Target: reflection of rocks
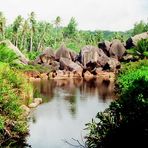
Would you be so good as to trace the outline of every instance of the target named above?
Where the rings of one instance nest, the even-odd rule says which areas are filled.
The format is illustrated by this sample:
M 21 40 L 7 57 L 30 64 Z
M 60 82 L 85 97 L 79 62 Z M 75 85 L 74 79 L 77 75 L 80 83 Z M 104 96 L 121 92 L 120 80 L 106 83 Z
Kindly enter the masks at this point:
M 102 81 L 102 82 L 101 86 L 99 90 L 99 94 L 102 98 L 104 100 L 110 96 L 114 97 L 113 96 L 114 88 L 114 83 L 111 82 L 107 80 L 106 81 Z

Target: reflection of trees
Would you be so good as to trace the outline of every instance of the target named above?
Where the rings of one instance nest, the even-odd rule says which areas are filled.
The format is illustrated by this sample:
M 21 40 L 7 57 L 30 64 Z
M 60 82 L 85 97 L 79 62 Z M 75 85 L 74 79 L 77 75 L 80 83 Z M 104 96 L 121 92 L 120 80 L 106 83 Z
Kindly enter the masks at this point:
M 76 95 L 72 95 L 74 96 L 71 96 L 69 100 L 70 106 L 70 111 L 72 116 L 75 117 L 77 109 L 76 102 Z
M 44 98 L 48 100 L 45 101 L 49 101 L 53 98 L 54 94 L 55 83 L 51 83 L 53 82 L 49 80 L 50 81 L 46 80 L 43 80 L 45 81 L 36 81 L 33 83 L 35 88 L 34 88 L 36 92 L 38 95 L 39 97 L 40 95 Z
M 99 99 L 101 99 L 105 100 L 109 98 L 113 98 L 114 84 L 113 82 L 108 81 L 104 81 L 101 79 L 91 79 L 89 80 L 83 80 L 83 82 L 81 86 L 80 87 L 80 93 L 83 94 L 93 96 L 98 94 Z
M 98 93 L 102 100 L 103 98 L 104 102 L 106 99 L 113 99 L 114 93 L 114 83 L 109 81 L 101 81 L 100 85 L 98 91 L 99 89 Z
M 68 107 L 70 112 L 73 117 L 75 117 L 77 110 L 77 93 L 79 92 L 82 97 L 80 97 L 82 102 L 82 100 L 84 101 L 87 99 L 91 99 L 92 97 L 90 96 L 96 96 L 100 99 L 104 100 L 104 101 L 109 98 L 113 98 L 114 83 L 112 83 L 108 81 L 102 81 L 101 77 L 100 79 L 93 79 L 89 80 L 79 79 L 68 79 L 56 80 L 52 80 L 40 81 L 34 82 L 35 87 L 41 95 L 43 95 L 46 99 L 47 97 L 47 102 L 52 100 L 55 97 L 63 100 L 64 99 L 67 103 L 68 101 Z

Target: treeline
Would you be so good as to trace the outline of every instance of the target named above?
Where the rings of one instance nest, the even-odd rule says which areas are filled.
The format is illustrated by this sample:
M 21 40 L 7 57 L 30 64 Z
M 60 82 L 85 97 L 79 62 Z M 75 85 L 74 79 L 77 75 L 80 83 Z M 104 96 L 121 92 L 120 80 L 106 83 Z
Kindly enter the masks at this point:
M 45 47 L 49 46 L 55 49 L 59 47 L 62 43 L 66 44 L 67 47 L 77 51 L 83 46 L 86 45 L 97 45 L 98 42 L 104 40 L 121 39 L 119 40 L 125 41 L 129 36 L 137 34 L 146 31 L 148 31 L 148 23 L 146 23 L 142 21 L 136 24 L 135 25 L 133 29 L 126 32 L 120 32 L 102 31 L 98 30 L 94 31 L 86 31 L 78 30 L 77 27 L 78 23 L 77 25 L 76 19 L 72 17 L 69 22 L 67 26 L 63 27 L 61 26 L 62 20 L 60 16 L 56 17 L 53 23 L 44 21 L 38 21 L 34 12 L 32 12 L 29 14 L 27 19 L 25 19 L 20 15 L 16 17 L 12 24 L 6 25 L 6 18 L 2 12 L 0 12 L 0 41 L 5 39 L 9 39 L 12 43 L 20 49 L 20 50 L 29 52 L 36 51 L 42 51 Z

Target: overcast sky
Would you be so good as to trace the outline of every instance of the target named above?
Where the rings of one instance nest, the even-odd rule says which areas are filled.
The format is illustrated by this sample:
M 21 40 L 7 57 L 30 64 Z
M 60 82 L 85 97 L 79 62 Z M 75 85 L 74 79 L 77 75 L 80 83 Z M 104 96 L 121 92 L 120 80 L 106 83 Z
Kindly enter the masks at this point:
M 8 22 L 12 22 L 17 15 L 21 15 L 26 18 L 31 11 L 34 11 L 37 15 L 37 19 L 42 20 L 52 21 L 57 17 L 55 16 L 60 16 L 62 19 L 62 25 L 66 25 L 71 17 L 75 17 L 78 24 L 78 28 L 80 29 L 87 30 L 109 30 L 120 31 L 118 30 L 124 31 L 132 28 L 135 22 L 142 20 L 148 20 L 148 0 L 0 0 L 0 11 L 4 12 Z

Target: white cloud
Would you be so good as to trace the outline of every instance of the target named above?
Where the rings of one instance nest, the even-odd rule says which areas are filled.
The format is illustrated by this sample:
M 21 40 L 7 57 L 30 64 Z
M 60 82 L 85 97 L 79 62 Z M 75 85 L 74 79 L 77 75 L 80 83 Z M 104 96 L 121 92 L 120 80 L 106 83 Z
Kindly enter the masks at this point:
M 143 19 L 147 19 L 148 10 L 148 6 L 146 0 L 5 0 L 1 0 L 0 7 L 0 11 L 3 11 L 7 17 L 9 22 L 12 22 L 16 16 L 20 14 L 21 15 L 26 18 L 28 14 L 32 11 L 36 12 L 38 19 L 43 20 L 47 20 L 51 21 L 54 20 L 56 16 L 61 16 L 64 25 L 67 24 L 69 20 L 72 16 L 75 17 L 78 23 L 80 29 L 89 29 L 93 30 L 97 29 L 110 30 L 126 30 L 131 28 L 135 22 L 140 20 Z

